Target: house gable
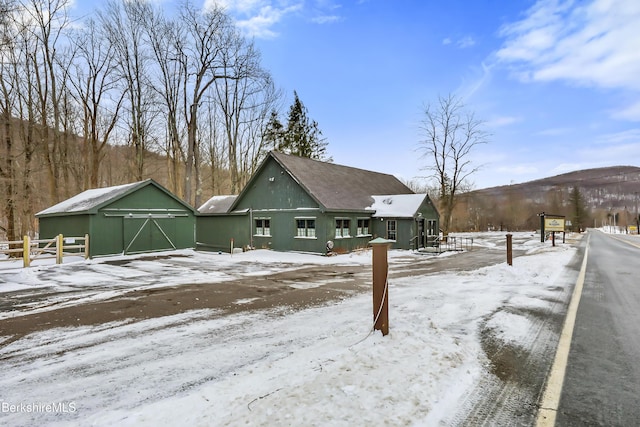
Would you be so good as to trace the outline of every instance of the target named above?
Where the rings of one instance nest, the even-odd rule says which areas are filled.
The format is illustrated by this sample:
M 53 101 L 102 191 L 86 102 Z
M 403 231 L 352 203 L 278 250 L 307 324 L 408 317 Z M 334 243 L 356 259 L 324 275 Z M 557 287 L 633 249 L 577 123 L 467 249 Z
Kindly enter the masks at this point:
M 252 209 L 271 210 L 300 210 L 298 211 L 325 209 L 306 190 L 273 156 L 268 156 L 231 207 L 230 212 Z

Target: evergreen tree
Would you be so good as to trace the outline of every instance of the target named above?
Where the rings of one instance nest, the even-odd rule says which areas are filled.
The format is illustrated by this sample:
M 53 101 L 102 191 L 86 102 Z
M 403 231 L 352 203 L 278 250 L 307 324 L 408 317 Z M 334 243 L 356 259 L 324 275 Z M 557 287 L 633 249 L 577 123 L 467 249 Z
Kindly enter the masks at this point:
M 284 133 L 284 127 L 279 120 L 277 111 L 274 108 L 271 113 L 262 135 L 263 144 L 267 151 L 277 150 L 281 147 L 283 143 Z
M 584 199 L 578 187 L 574 186 L 571 191 L 569 197 L 569 204 L 571 212 L 572 229 L 579 231 L 583 230 L 588 218 L 587 219 L 588 214 L 584 203 Z
M 294 91 L 294 101 L 290 108 L 286 127 L 280 122 L 277 111 L 273 110 L 263 132 L 263 145 L 267 151 L 274 150 L 284 153 L 325 161 L 331 161 L 331 158 L 326 156 L 326 148 L 328 144 L 324 139 L 316 121 L 308 118 L 306 106 L 300 101 L 296 91 Z

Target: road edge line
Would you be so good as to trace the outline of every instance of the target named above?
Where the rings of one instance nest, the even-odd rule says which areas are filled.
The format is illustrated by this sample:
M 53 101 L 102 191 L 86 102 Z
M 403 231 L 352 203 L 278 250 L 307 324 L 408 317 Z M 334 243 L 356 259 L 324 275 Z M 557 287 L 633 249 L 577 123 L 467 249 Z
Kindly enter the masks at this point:
M 589 235 L 584 256 L 578 277 L 567 312 L 554 360 L 546 385 L 536 422 L 536 427 L 553 427 L 555 424 L 556 416 L 559 405 L 572 338 L 578 308 L 581 297 L 585 279 L 590 237 Z

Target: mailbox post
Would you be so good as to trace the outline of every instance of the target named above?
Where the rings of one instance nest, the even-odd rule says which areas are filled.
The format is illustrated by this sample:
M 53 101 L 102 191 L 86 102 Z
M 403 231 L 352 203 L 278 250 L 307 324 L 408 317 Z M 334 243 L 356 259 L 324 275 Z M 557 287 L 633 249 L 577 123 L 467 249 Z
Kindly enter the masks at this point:
M 373 304 L 374 330 L 380 330 L 384 336 L 388 334 L 389 327 L 388 310 L 388 248 L 393 241 L 381 238 L 377 238 L 369 242 L 373 248 L 372 262 L 373 278 Z

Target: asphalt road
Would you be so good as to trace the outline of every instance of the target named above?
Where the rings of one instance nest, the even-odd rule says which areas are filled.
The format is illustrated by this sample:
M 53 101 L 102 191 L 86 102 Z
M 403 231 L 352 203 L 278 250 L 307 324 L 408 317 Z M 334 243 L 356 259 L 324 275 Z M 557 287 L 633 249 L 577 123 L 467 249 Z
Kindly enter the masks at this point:
M 556 422 L 556 426 L 640 426 L 640 240 L 639 236 L 609 235 L 593 230 L 590 234 L 587 267 L 583 291 L 578 310 Z

